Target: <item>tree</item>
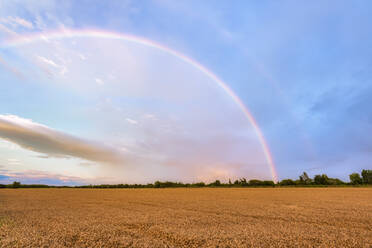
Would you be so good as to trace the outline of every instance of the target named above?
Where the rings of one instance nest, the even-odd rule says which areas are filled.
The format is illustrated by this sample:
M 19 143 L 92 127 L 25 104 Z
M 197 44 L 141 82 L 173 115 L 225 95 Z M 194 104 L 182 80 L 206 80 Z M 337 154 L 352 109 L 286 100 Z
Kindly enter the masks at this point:
M 328 178 L 327 183 L 330 185 L 342 185 L 346 183 L 341 180 L 337 178 Z
M 221 186 L 221 184 L 220 180 L 216 180 L 216 181 L 208 185 L 216 187 Z
M 301 184 L 311 184 L 312 180 L 310 178 L 307 174 L 308 173 L 304 172 L 303 173 L 300 177 Z
M 154 188 L 160 188 L 161 184 L 161 182 L 160 181 L 156 181 L 154 184 Z
M 243 186 L 248 186 L 249 184 L 246 179 L 247 178 L 244 178 L 240 179 L 240 184 Z
M 278 183 L 282 186 L 292 185 L 296 185 L 296 184 L 293 180 L 289 179 L 285 179 L 279 182 L 281 183 Z
M 262 182 L 262 185 L 265 186 L 270 186 L 274 187 L 275 185 L 275 183 L 271 180 L 266 180 Z
M 14 181 L 12 185 L 12 188 L 20 188 L 21 184 L 22 183 L 18 182 Z
M 261 186 L 262 185 L 262 181 L 261 180 L 253 179 L 251 180 L 249 180 L 249 185 L 252 186 Z
M 349 175 L 350 180 L 351 184 L 355 185 L 360 184 L 362 184 L 363 181 L 360 175 L 358 174 L 360 173 L 353 173 Z
M 364 184 L 372 184 L 372 170 L 362 170 L 362 178 L 364 179 L 362 179 Z
M 330 184 L 328 176 L 325 174 L 321 174 L 323 175 L 315 175 L 314 179 L 314 183 L 320 185 L 326 185 Z

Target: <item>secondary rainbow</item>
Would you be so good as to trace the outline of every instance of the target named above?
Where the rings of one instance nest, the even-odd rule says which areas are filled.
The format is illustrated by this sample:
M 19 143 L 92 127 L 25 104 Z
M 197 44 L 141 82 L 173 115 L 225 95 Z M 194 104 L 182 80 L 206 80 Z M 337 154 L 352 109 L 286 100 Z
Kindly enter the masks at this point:
M 202 72 L 210 78 L 230 96 L 242 111 L 253 127 L 256 133 L 264 153 L 274 182 L 278 182 L 278 177 L 273 159 L 268 145 L 261 130 L 258 125 L 257 122 L 243 102 L 233 91 L 229 86 L 216 75 L 200 63 L 181 53 L 152 41 L 139 37 L 131 35 L 109 31 L 90 29 L 78 30 L 64 29 L 55 31 L 43 33 L 35 33 L 27 35 L 16 36 L 15 38 L 6 41 L 0 45 L 0 47 L 12 47 L 47 39 L 69 38 L 78 37 L 91 37 L 122 40 L 139 44 L 157 49 L 174 56 Z

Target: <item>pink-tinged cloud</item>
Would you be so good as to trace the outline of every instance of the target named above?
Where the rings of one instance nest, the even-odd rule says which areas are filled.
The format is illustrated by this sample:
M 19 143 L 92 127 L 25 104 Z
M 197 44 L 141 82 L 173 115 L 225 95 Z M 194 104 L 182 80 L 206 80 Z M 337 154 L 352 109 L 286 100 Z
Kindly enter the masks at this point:
M 9 71 L 20 79 L 24 79 L 24 75 L 18 70 L 5 61 L 4 59 L 0 57 L 0 66 L 1 66 L 7 70 Z
M 0 115 L 0 138 L 16 144 L 25 149 L 45 154 L 50 157 L 75 157 L 100 163 L 111 164 L 128 164 L 129 161 L 121 150 L 106 145 L 76 137 L 53 129 L 41 124 L 36 123 L 31 120 L 25 119 L 12 115 Z

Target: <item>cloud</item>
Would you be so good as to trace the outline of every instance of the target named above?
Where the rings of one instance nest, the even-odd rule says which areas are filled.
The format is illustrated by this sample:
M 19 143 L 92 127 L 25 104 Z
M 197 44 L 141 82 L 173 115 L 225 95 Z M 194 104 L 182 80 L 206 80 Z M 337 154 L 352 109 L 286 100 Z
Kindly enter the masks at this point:
M 104 83 L 104 81 L 102 79 L 96 78 L 95 81 L 98 85 L 103 85 Z
M 64 64 L 58 64 L 54 61 L 45 57 L 40 56 L 36 56 L 37 60 L 48 66 L 52 66 L 53 68 L 58 69 L 60 75 L 63 76 L 69 71 L 65 64 L 65 62 L 62 63 Z M 48 68 L 43 65 L 38 66 L 49 76 L 56 76 L 57 74 Z
M 22 164 L 20 160 L 12 158 L 8 159 L 7 160 L 9 165 L 21 165 Z
M 71 135 L 61 132 L 40 124 L 36 123 L 31 120 L 25 119 L 12 115 L 0 115 L 0 137 L 6 140 L 19 145 L 22 148 L 37 152 L 44 154 L 50 157 L 58 157 L 65 158 L 74 157 L 96 162 L 110 164 L 125 164 L 129 162 L 124 153 L 124 152 L 113 147 L 75 137 Z
M 6 159 L 10 162 L 19 162 L 19 160 L 18 159 L 14 159 L 10 158 L 11 159 Z
M 12 66 L 3 59 L 0 56 L 0 66 L 2 66 L 13 74 L 19 78 L 17 79 L 24 79 L 24 75 L 18 70 Z
M 59 68 L 59 67 L 53 60 L 49 59 L 46 58 L 41 56 L 37 56 L 38 59 L 43 62 L 54 67 Z
M 18 34 L 5 26 L 6 25 L 0 24 L 0 32 L 5 33 L 11 36 L 18 36 Z
M 9 177 L 4 175 L 0 175 L 0 181 L 6 180 L 11 178 Z
M 86 60 L 87 59 L 85 55 L 81 54 L 78 55 L 81 60 Z
M 139 123 L 135 120 L 128 118 L 126 118 L 126 121 L 131 124 L 136 125 L 134 124 L 138 124 Z
M 15 28 L 20 26 L 29 29 L 33 29 L 34 27 L 32 23 L 22 18 L 15 16 L 17 17 L 7 16 L 9 17 L 1 18 L 0 17 L 0 22 L 7 24 Z
M 157 119 L 155 115 L 153 114 L 145 114 L 144 113 L 143 118 L 152 120 L 156 120 Z

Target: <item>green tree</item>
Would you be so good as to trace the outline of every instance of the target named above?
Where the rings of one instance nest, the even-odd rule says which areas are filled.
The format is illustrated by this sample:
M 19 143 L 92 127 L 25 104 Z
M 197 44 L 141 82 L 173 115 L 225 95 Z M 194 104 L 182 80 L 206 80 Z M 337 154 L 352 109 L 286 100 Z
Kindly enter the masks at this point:
M 304 173 L 299 177 L 300 179 L 301 184 L 311 184 L 312 180 L 310 178 L 307 174 L 306 172 L 302 172 Z
M 251 180 L 249 180 L 249 185 L 252 186 L 261 186 L 262 185 L 262 181 L 261 180 L 253 179 Z
M 314 183 L 320 185 L 326 185 L 330 184 L 328 176 L 325 174 L 321 174 L 323 175 L 315 175 L 314 179 Z
M 372 184 L 372 170 L 362 170 L 362 171 L 361 175 L 362 173 L 363 183 L 366 184 Z
M 161 182 L 160 181 L 156 181 L 154 184 L 154 188 L 160 188 L 161 184 Z
M 12 185 L 12 188 L 20 188 L 21 187 L 21 183 L 19 182 L 14 181 Z
M 222 186 L 221 185 L 221 184 L 220 180 L 216 180 L 216 181 L 209 184 L 209 186 L 216 187 Z
M 270 186 L 274 187 L 275 185 L 275 183 L 271 180 L 266 180 L 262 182 L 262 185 L 265 186 Z
M 355 185 L 360 184 L 362 184 L 363 181 L 360 175 L 358 174 L 360 173 L 353 173 L 349 175 L 350 180 L 351 184 Z
M 296 185 L 296 184 L 293 180 L 289 179 L 285 179 L 279 182 L 281 183 L 278 183 L 282 186 L 292 185 Z
M 244 186 L 248 186 L 248 182 L 247 182 L 246 178 L 242 178 L 241 180 L 240 178 L 240 185 Z

